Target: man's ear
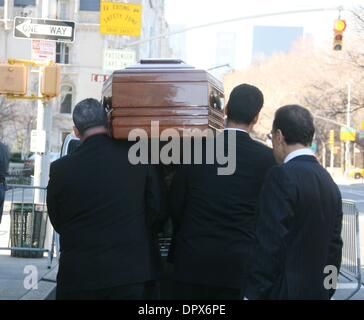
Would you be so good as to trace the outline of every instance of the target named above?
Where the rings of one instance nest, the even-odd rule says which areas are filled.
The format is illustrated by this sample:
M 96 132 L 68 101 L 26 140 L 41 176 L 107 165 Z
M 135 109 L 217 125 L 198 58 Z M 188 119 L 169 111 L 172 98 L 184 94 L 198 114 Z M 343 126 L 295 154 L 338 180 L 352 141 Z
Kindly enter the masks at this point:
M 251 125 L 254 125 L 252 126 L 256 125 L 259 119 L 259 113 L 253 118 L 253 122 L 252 120 Z
M 276 134 L 278 138 L 278 141 L 281 143 L 285 143 L 285 137 L 283 135 L 282 131 L 279 129 L 277 129 Z
M 78 129 L 74 126 L 73 129 L 74 133 L 77 138 L 81 139 L 81 135 Z

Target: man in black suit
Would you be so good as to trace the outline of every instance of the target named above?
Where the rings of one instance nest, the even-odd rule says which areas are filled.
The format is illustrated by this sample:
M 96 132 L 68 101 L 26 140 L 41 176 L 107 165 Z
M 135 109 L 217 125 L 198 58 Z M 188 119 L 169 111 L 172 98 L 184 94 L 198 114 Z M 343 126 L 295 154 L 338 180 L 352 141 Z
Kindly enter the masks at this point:
M 298 105 L 291 105 L 280 108 L 276 113 L 272 133 L 273 148 L 276 159 L 281 165 L 275 167 L 271 170 L 263 187 L 260 202 L 260 213 L 256 231 L 257 243 L 254 262 L 246 294 L 247 299 L 328 299 L 334 294 L 334 288 L 325 288 L 325 277 L 337 275 L 340 268 L 342 247 L 341 233 L 342 219 L 342 205 L 340 191 L 328 173 L 319 163 L 310 148 L 315 130 L 312 116 L 308 110 Z M 332 265 L 338 271 L 334 275 L 326 273 L 325 268 Z
M 158 271 L 153 236 L 163 218 L 163 213 L 160 181 L 154 167 L 147 165 L 131 165 L 128 158 L 129 142 L 112 140 L 108 134 L 106 113 L 99 102 L 93 99 L 86 99 L 77 104 L 73 112 L 74 130 L 82 142 L 81 146 L 71 154 L 52 163 L 47 193 L 48 213 L 55 230 L 60 234 L 61 251 L 57 284 L 57 299 L 145 299 L 145 289 L 150 287 L 151 282 L 157 279 Z
M 244 84 L 236 87 L 231 93 L 227 107 L 227 126 L 223 133 L 224 141 L 222 148 L 225 153 L 231 148 L 235 151 L 236 157 L 232 159 L 235 163 L 235 171 L 227 175 L 218 174 L 219 165 L 216 160 L 213 164 L 191 165 L 183 165 L 177 172 L 172 184 L 170 203 L 175 229 L 174 249 L 172 253 L 175 266 L 175 299 L 239 299 L 245 286 L 254 234 L 256 217 L 256 207 L 259 193 L 267 172 L 275 163 L 271 149 L 251 138 L 249 134 L 253 129 L 258 120 L 259 113 L 263 105 L 263 94 L 259 89 L 250 85 Z M 233 135 L 237 141 L 229 140 L 229 135 Z

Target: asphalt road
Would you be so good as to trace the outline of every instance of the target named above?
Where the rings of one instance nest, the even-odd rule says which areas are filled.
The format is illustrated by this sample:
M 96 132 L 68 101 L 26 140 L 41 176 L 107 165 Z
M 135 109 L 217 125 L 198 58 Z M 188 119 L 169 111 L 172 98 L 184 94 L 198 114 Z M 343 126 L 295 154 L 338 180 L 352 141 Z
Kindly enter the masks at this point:
M 344 199 L 353 200 L 357 202 L 357 206 L 359 211 L 364 214 L 364 183 L 356 183 L 358 184 L 343 185 L 339 185 L 340 190 L 341 190 L 343 200 Z

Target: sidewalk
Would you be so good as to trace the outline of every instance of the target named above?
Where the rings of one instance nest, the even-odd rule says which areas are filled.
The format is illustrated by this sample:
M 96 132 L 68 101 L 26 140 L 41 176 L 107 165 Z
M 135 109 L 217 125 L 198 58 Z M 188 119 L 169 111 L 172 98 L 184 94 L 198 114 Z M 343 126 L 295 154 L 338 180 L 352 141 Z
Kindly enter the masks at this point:
M 335 300 L 346 300 L 350 295 L 350 294 L 354 292 L 357 285 L 356 283 L 353 283 L 349 281 L 345 278 L 341 276 L 339 278 L 339 286 L 333 298 Z M 364 277 L 363 279 L 364 273 L 364 267 L 362 264 L 362 285 L 360 289 L 350 300 L 364 300 L 364 287 L 363 282 L 364 284 Z
M 46 268 L 48 267 L 47 253 L 44 254 L 44 258 L 34 259 L 10 257 L 10 250 L 0 250 L 0 300 L 17 300 L 21 299 L 30 300 L 42 300 L 51 298 L 54 293 L 56 286 L 56 278 L 58 267 L 58 263 L 57 258 L 54 257 L 51 269 Z M 9 204 L 6 200 L 4 208 L 5 210 L 2 221 L 0 225 L 0 247 L 8 247 L 9 243 L 10 220 L 9 209 Z M 26 267 L 31 268 L 37 272 L 37 289 L 33 290 L 27 289 L 24 285 L 24 280 L 29 278 L 29 272 L 24 272 Z
M 47 268 L 47 258 L 37 259 L 32 259 L 14 258 L 7 254 L 0 254 L 0 300 L 51 300 L 55 299 L 56 279 L 58 268 L 57 260 L 54 260 L 51 270 Z M 334 300 L 344 300 L 353 292 L 357 285 L 340 276 L 339 281 L 339 287 L 334 296 Z M 24 280 L 29 274 L 24 273 L 24 268 L 27 266 L 32 266 L 36 267 L 38 274 L 37 288 L 34 290 L 24 288 Z M 350 300 L 364 300 L 364 286 L 362 286 L 359 292 L 354 295 Z M 364 266 L 362 269 L 362 275 L 364 276 Z
M 54 296 L 56 285 L 56 277 L 58 268 L 57 259 L 53 260 L 53 263 L 51 269 L 47 269 L 47 258 L 34 259 L 16 258 L 10 256 L 10 252 L 2 251 L 0 254 L 0 300 L 18 300 L 22 299 L 27 300 L 41 300 L 52 299 Z M 23 281 L 28 277 L 29 278 L 29 272 L 25 272 L 25 267 L 29 267 L 37 271 L 37 286 L 34 290 L 26 288 Z M 27 284 L 30 281 L 25 281 Z

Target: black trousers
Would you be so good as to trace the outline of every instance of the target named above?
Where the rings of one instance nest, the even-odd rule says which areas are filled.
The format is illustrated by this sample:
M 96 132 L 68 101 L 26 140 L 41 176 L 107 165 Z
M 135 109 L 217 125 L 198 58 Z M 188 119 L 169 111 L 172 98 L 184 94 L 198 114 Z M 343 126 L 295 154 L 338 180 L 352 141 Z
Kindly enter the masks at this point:
M 242 299 L 242 294 L 243 290 L 239 289 L 222 287 L 211 286 L 195 284 L 184 283 L 180 282 L 176 282 L 174 292 L 174 299 L 179 300 L 238 300 Z
M 159 297 L 158 288 L 157 284 L 154 280 L 150 282 L 142 283 L 126 285 L 109 288 L 95 290 L 75 291 L 70 292 L 61 290 L 57 286 L 56 296 L 56 300 L 144 300 L 155 299 Z

